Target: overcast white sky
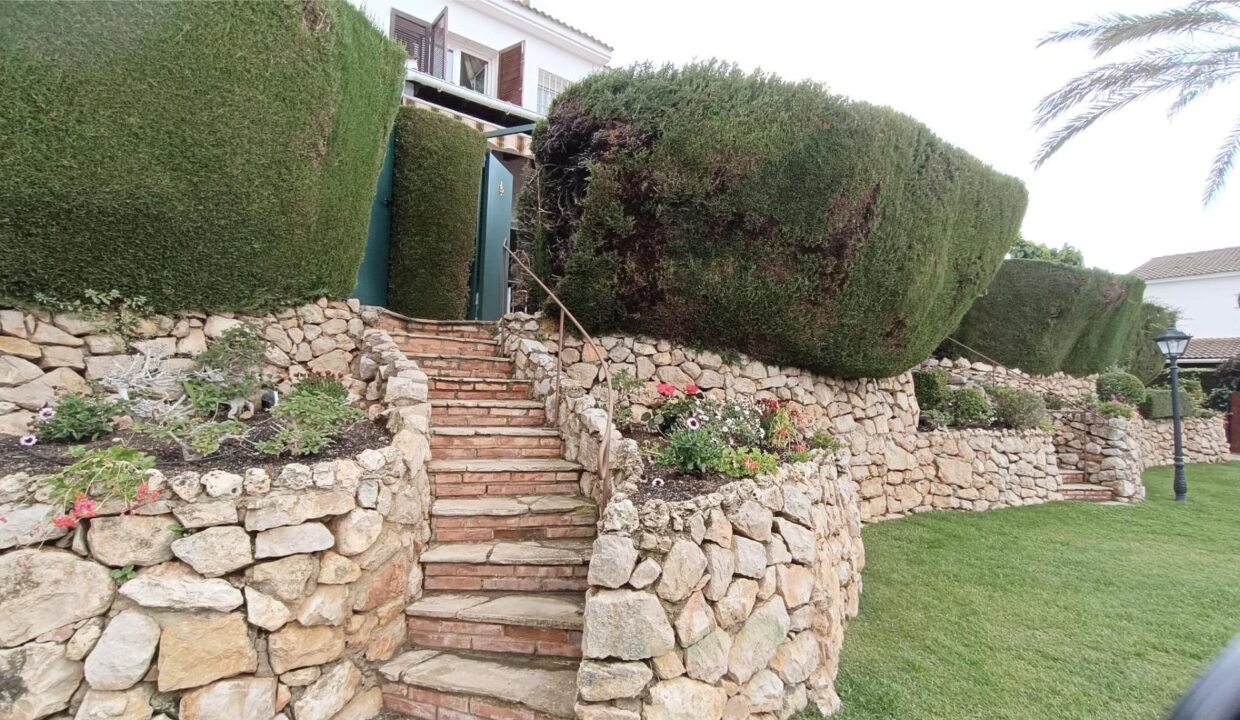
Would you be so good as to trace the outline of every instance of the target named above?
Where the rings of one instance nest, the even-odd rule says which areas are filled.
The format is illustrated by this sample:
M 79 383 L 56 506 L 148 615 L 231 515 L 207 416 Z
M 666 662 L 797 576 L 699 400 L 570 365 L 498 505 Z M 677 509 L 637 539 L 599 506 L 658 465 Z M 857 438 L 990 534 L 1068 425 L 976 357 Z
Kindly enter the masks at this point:
M 1103 13 L 1152 11 L 1178 5 L 1181 0 L 1043 0 L 1036 2 L 965 0 L 848 0 L 746 0 L 627 0 L 621 3 L 592 0 L 532 0 L 537 7 L 615 46 L 613 66 L 644 60 L 680 63 L 717 56 L 792 79 L 813 78 L 848 96 L 890 106 L 920 119 L 940 135 L 1002 171 L 1024 179 L 1031 197 L 1023 228 L 1025 238 L 1052 245 L 1069 243 L 1083 250 L 1087 264 L 1127 273 L 1151 256 L 1240 245 L 1240 168 L 1217 201 L 1203 210 L 1200 199 L 1209 163 L 1240 110 L 1240 91 L 1225 89 L 1170 122 L 1163 102 L 1130 108 L 1086 131 L 1036 172 L 1030 162 L 1041 137 L 1030 128 L 1034 106 L 1041 97 L 1094 62 L 1088 50 L 1074 44 L 1037 49 L 1036 41 L 1048 32 Z

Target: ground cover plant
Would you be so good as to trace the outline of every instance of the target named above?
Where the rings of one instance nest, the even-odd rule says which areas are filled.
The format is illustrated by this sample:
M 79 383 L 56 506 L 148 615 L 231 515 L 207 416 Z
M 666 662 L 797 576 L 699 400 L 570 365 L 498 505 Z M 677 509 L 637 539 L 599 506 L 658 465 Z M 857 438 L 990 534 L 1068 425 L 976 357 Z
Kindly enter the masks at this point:
M 867 558 L 860 616 L 848 625 L 837 686 L 844 703 L 840 720 L 1026 720 L 1060 718 L 1087 720 L 1157 720 L 1165 717 L 1177 698 L 1240 628 L 1240 564 L 1234 562 L 1240 531 L 1233 518 L 1240 497 L 1240 465 L 1189 465 L 1190 501 L 1173 502 L 1170 467 L 1147 471 L 1148 500 L 1133 506 L 1061 503 L 980 513 L 932 513 L 868 526 L 863 532 Z M 818 717 L 806 712 L 799 720 Z
M 487 143 L 480 132 L 444 115 L 406 105 L 399 110 L 394 128 L 395 141 L 391 211 L 388 306 L 407 316 L 432 319 L 465 319 L 468 306 L 469 271 L 475 254 L 479 191 Z
M 921 413 L 921 427 L 932 430 L 951 427 L 978 428 L 995 427 L 1011 429 L 1028 429 L 1037 428 L 1048 431 L 1052 429 L 1046 398 L 1035 392 L 1020 387 L 992 385 L 984 388 L 962 387 L 953 389 L 950 385 L 948 372 L 941 367 L 912 372 L 915 393 Z
M 842 377 L 889 377 L 924 359 L 953 328 L 990 279 L 1016 237 L 1027 199 L 1023 185 L 934 136 L 924 125 L 898 112 L 833 95 L 812 82 L 794 83 L 712 62 L 678 68 L 641 66 L 596 72 L 559 95 L 534 137 L 537 211 L 528 213 L 526 249 L 542 275 L 556 278 L 556 293 L 591 331 L 619 330 L 727 350 Z
M 0 193 L 0 284 L 8 300 L 40 303 L 88 301 L 88 289 L 125 298 L 143 297 L 156 311 L 262 309 L 327 295 L 342 296 L 353 290 L 388 129 L 399 102 L 405 51 L 345 0 L 274 0 L 270 2 L 146 2 L 130 0 L 117 2 L 0 3 L 0 127 L 5 127 Z
M 1142 305 L 1144 282 L 1138 278 L 1044 261 L 1013 259 L 1004 262 L 984 295 L 976 300 L 951 337 L 1002 365 L 1035 374 L 1050 374 L 1061 371 L 1080 376 L 1103 372 L 1134 352 L 1134 335 L 1156 322 L 1146 315 Z M 954 343 L 949 352 L 966 352 Z

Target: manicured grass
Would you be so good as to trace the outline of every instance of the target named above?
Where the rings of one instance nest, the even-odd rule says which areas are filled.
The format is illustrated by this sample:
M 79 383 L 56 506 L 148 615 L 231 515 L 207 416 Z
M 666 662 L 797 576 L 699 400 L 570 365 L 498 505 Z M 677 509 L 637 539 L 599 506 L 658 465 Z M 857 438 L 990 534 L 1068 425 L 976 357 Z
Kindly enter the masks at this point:
M 1145 474 L 1150 498 L 1135 507 L 1064 503 L 975 514 L 938 513 L 874 525 L 863 531 L 868 558 L 860 617 L 848 627 L 838 685 L 844 705 L 839 720 L 1044 719 L 1094 718 L 1112 720 L 1162 718 L 1196 676 L 1240 628 L 1240 464 L 1189 467 L 1190 501 L 1180 504 L 1171 499 L 1171 468 L 1157 468 Z

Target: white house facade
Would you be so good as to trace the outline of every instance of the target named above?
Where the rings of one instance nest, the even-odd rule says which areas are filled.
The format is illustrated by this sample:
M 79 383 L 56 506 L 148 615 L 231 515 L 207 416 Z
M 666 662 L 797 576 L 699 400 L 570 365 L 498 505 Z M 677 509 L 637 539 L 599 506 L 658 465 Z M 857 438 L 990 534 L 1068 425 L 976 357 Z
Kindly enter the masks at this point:
M 1145 299 L 1176 310 L 1180 316 L 1177 327 L 1195 337 L 1189 355 L 1209 354 L 1209 358 L 1204 357 L 1194 358 L 1204 362 L 1226 359 L 1240 343 L 1240 246 L 1213 250 L 1158 257 L 1151 259 L 1131 272 L 1146 281 Z

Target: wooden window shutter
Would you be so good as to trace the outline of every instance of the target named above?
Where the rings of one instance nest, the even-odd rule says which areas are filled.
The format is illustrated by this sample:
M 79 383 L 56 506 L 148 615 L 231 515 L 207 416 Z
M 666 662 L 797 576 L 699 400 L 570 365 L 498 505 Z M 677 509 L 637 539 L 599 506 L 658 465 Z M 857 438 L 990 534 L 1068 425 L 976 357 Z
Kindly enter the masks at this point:
M 431 26 L 431 56 L 428 72 L 441 79 L 447 79 L 447 54 L 448 10 L 446 6 Z
M 431 64 L 431 26 L 423 21 L 416 18 L 398 13 L 393 13 L 392 20 L 392 34 L 394 38 L 404 43 L 408 50 L 408 56 L 416 62 L 419 70 L 423 72 L 430 72 Z
M 498 99 L 518 105 L 522 105 L 523 97 L 523 90 L 524 40 L 501 51 L 498 60 L 498 71 L 497 94 Z

